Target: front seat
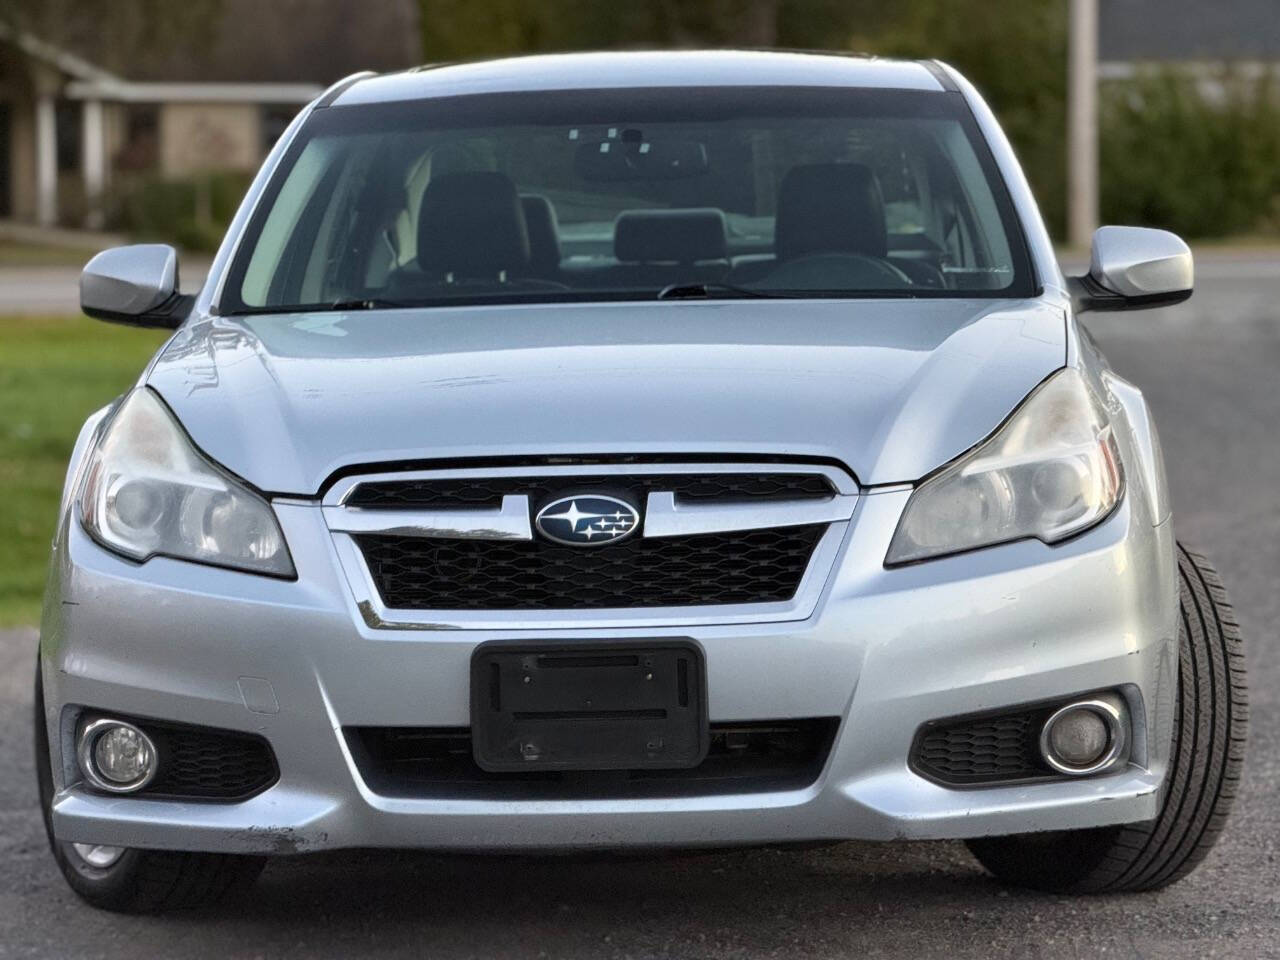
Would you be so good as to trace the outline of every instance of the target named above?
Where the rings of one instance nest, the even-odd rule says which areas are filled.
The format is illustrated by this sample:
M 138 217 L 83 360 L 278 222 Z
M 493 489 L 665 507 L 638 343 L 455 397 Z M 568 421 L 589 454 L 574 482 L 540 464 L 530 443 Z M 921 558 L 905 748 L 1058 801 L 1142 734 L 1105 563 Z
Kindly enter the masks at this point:
M 869 166 L 856 163 L 826 163 L 793 167 L 784 177 L 780 186 L 775 223 L 775 261 L 745 263 L 733 273 L 735 282 L 758 279 L 766 287 L 824 290 L 874 290 L 907 288 L 913 285 L 911 278 L 889 260 L 885 209 L 878 181 Z
M 851 253 L 877 258 L 887 257 L 887 234 L 884 205 L 878 180 L 867 165 L 854 163 L 829 163 L 793 167 L 783 178 L 779 191 L 775 229 L 775 252 L 779 263 L 819 254 L 830 253 Z
M 530 245 L 524 210 L 514 182 L 503 174 L 495 172 L 464 172 L 441 175 L 432 179 L 424 193 L 418 222 L 417 265 L 421 275 L 432 282 L 452 282 L 483 279 L 499 282 L 528 275 L 530 267 Z
M 896 258 L 890 260 L 885 208 L 878 180 L 869 166 L 855 163 L 832 163 L 795 167 L 785 176 L 780 188 L 775 229 L 775 246 L 779 262 L 826 254 L 855 254 L 880 260 L 895 281 L 903 273 L 912 285 L 933 288 L 945 288 L 944 276 L 935 265 L 925 260 Z

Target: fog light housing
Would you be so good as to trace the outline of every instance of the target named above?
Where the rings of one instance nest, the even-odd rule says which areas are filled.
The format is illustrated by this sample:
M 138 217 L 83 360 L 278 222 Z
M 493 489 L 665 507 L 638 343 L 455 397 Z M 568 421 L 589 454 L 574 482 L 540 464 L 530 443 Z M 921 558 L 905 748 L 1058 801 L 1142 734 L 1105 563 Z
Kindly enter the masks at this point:
M 1056 711 L 1045 721 L 1040 734 L 1040 748 L 1043 760 L 1057 772 L 1075 776 L 1089 775 L 1106 769 L 1118 761 L 1127 750 L 1127 717 L 1122 702 L 1099 698 L 1069 703 Z
M 100 790 L 115 793 L 131 793 L 143 789 L 155 776 L 158 769 L 158 754 L 152 739 L 138 727 L 125 721 L 102 718 L 86 724 L 80 732 L 77 753 L 80 770 L 91 785 Z

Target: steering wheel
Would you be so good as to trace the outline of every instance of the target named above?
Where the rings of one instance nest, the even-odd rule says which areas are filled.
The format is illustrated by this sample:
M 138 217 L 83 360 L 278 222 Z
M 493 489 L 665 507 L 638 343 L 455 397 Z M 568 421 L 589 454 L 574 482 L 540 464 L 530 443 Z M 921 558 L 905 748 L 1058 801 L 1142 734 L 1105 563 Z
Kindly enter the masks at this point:
M 915 285 L 909 276 L 892 264 L 882 259 L 856 253 L 832 252 L 804 256 L 782 263 L 758 282 L 757 286 L 796 289 L 831 290 L 839 289 L 860 290 L 907 289 Z

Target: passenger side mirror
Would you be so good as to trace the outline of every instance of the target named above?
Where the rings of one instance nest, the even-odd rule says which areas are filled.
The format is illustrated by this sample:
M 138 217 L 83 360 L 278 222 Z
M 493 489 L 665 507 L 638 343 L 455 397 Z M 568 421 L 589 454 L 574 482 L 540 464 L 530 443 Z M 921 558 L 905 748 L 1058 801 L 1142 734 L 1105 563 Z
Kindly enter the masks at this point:
M 194 297 L 178 293 L 178 266 L 176 249 L 160 244 L 140 244 L 109 249 L 96 254 L 83 269 L 80 280 L 81 310 L 89 316 L 108 321 L 144 327 L 177 328 L 189 313 Z
M 1076 311 L 1141 309 L 1179 303 L 1191 297 L 1194 277 L 1193 257 L 1186 243 L 1174 234 L 1163 230 L 1135 227 L 1105 226 L 1098 229 L 1093 236 L 1089 274 L 1068 279 Z

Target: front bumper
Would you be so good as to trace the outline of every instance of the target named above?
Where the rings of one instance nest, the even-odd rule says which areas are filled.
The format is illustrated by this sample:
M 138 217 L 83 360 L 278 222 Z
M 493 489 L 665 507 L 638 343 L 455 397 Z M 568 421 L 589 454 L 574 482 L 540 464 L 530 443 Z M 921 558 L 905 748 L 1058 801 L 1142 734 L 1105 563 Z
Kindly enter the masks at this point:
M 1154 818 L 1169 757 L 1176 684 L 1176 586 L 1170 525 L 1153 526 L 1126 501 L 1104 525 L 1053 549 L 1032 540 L 888 571 L 881 563 L 909 491 L 895 488 L 862 496 L 814 613 L 798 621 L 622 628 L 592 621 L 573 629 L 380 629 L 369 626 L 357 608 L 318 506 L 278 502 L 277 511 L 298 567 L 298 581 L 285 582 L 159 558 L 138 567 L 102 550 L 65 519 L 55 551 L 42 638 L 46 704 L 55 779 L 54 831 L 62 840 L 169 849 L 280 853 L 358 846 L 507 850 L 649 845 L 710 846 L 829 839 L 949 838 L 1095 826 Z M 346 726 L 466 726 L 469 712 L 468 666 L 475 645 L 497 638 L 693 637 L 706 651 L 710 721 L 840 716 L 839 733 L 820 778 L 807 788 L 774 792 L 655 799 L 463 800 L 379 796 L 364 782 L 341 731 Z M 1096 778 L 958 789 L 935 784 L 908 769 L 908 754 L 917 729 L 929 720 L 1110 688 L 1123 688 L 1134 711 L 1134 750 L 1128 767 Z M 270 741 L 281 771 L 276 785 L 244 802 L 222 804 L 97 795 L 82 784 L 71 759 L 71 717 L 82 707 L 259 733 Z

